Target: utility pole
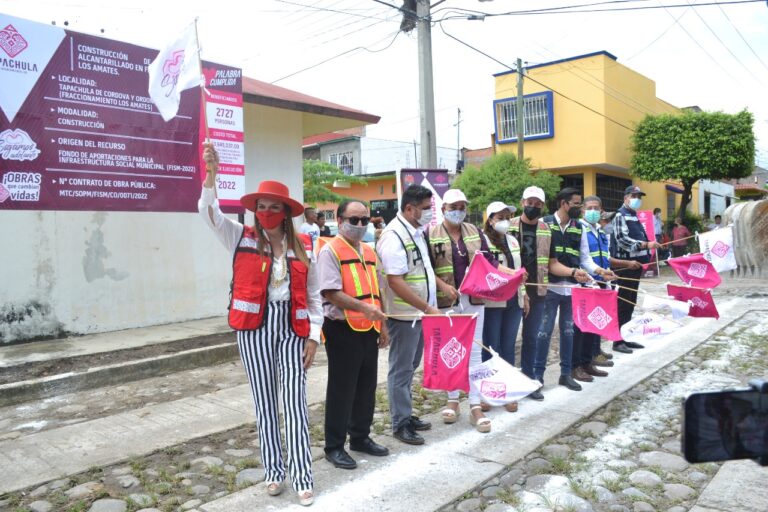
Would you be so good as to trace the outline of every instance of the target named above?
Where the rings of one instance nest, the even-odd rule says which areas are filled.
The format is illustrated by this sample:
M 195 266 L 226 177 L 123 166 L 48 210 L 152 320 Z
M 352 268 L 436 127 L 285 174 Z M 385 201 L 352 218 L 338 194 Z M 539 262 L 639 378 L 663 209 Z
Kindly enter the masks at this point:
M 524 75 L 521 58 L 517 58 L 517 71 L 518 79 L 517 86 L 516 117 L 518 160 L 522 161 L 524 158 L 524 107 L 523 84 Z
M 435 169 L 437 165 L 435 123 L 434 96 L 432 60 L 431 33 L 430 0 L 417 0 L 416 10 L 418 18 L 418 49 L 419 83 L 420 120 L 421 142 L 421 168 Z
M 457 128 L 457 171 L 459 168 L 459 164 L 461 160 L 461 156 L 460 135 L 460 123 L 462 122 L 461 117 L 461 111 L 459 107 L 457 110 L 457 122 L 454 126 L 458 127 Z

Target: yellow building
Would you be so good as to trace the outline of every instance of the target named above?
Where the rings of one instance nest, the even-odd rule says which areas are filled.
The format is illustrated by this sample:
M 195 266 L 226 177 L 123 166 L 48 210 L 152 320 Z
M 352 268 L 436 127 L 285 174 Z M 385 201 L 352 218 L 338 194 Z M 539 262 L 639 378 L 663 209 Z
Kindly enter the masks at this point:
M 646 182 L 630 177 L 631 144 L 630 138 L 636 124 L 649 114 L 677 113 L 680 109 L 656 97 L 656 87 L 654 81 L 617 62 L 617 58 L 604 50 L 594 53 L 526 67 L 523 87 L 525 111 L 524 156 L 531 159 L 533 168 L 548 170 L 563 177 L 563 186 L 574 186 L 588 195 L 598 195 L 603 200 L 605 209 L 613 212 L 623 201 L 623 190 L 631 184 L 635 184 L 648 194 L 643 201 L 643 209 L 661 208 L 665 218 L 672 216 L 679 205 L 682 188 L 679 182 Z M 494 152 L 517 152 L 516 119 L 517 89 L 517 71 L 495 74 L 495 98 L 494 105 L 495 127 Z M 693 191 L 691 210 L 698 211 L 698 184 Z

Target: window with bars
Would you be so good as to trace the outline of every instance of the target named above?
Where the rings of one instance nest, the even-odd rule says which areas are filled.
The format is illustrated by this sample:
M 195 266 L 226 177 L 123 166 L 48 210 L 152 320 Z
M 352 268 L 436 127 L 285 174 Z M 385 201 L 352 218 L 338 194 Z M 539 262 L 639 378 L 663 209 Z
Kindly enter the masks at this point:
M 343 172 L 348 175 L 353 174 L 353 154 L 350 150 L 350 152 L 338 153 L 334 153 L 329 155 L 329 163 L 339 168 Z
M 554 136 L 553 102 L 553 95 L 551 91 L 542 92 L 524 96 L 524 140 L 532 140 L 544 138 L 550 138 Z M 497 143 L 501 143 L 517 141 L 517 97 L 498 100 L 494 101 L 496 132 Z

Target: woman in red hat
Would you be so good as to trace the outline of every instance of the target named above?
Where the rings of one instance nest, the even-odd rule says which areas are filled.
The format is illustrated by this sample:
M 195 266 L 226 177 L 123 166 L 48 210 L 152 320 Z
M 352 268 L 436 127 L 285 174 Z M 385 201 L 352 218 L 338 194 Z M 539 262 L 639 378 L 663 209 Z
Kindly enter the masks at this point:
M 257 192 L 243 196 L 240 201 L 245 208 L 255 212 L 254 226 L 245 226 L 224 216 L 219 208 L 214 186 L 218 163 L 218 155 L 212 144 L 205 144 L 203 156 L 208 170 L 198 205 L 200 213 L 219 239 L 233 255 L 233 275 L 229 308 L 229 325 L 236 330 L 239 350 L 250 384 L 256 408 L 261 453 L 268 493 L 274 496 L 281 493 L 286 475 L 278 417 L 278 399 L 284 408 L 288 466 L 291 470 L 292 483 L 302 505 L 310 505 L 313 501 L 313 483 L 306 397 L 306 371 L 312 363 L 318 344 L 323 317 L 317 276 L 311 242 L 305 235 L 297 235 L 291 219 L 303 213 L 303 205 L 289 197 L 287 186 L 275 181 L 262 181 Z

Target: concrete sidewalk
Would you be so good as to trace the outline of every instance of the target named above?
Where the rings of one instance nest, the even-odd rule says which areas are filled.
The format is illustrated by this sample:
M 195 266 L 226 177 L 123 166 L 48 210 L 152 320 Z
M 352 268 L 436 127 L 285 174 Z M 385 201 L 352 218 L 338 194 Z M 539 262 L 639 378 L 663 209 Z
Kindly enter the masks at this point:
M 665 339 L 632 354 L 617 356 L 610 377 L 589 384 L 583 392 L 577 394 L 559 386 L 552 386 L 560 372 L 557 365 L 550 366 L 545 377 L 545 400 L 539 403 L 528 400 L 522 401 L 519 412 L 513 415 L 497 409 L 489 413 L 494 425 L 491 434 L 479 434 L 468 425 L 468 412 L 465 403 L 459 421 L 453 425 L 443 425 L 437 413 L 427 417 L 434 425 L 432 430 L 424 433 L 428 444 L 420 447 L 406 446 L 388 436 L 379 436 L 377 441 L 392 448 L 392 455 L 382 459 L 358 457 L 359 467 L 353 471 L 338 470 L 323 461 L 314 465 L 317 496 L 313 510 L 332 511 L 371 511 L 436 510 L 484 482 L 509 465 L 521 459 L 541 444 L 561 432 L 700 344 L 748 310 L 749 300 L 730 300 L 720 304 L 721 320 L 701 319 L 692 320 Z M 288 491 L 277 497 L 268 497 L 263 483 L 199 506 L 206 512 L 242 512 L 254 510 L 300 510 L 295 494 Z
M 48 341 L 39 341 L 0 347 L 0 368 L 15 366 L 33 362 L 47 361 L 141 347 L 154 344 L 170 342 L 202 336 L 231 332 L 225 316 L 162 325 L 72 337 Z
M 768 467 L 762 467 L 751 461 L 732 461 L 723 465 L 713 479 L 702 492 L 697 503 L 689 512 L 763 512 L 768 511 Z

